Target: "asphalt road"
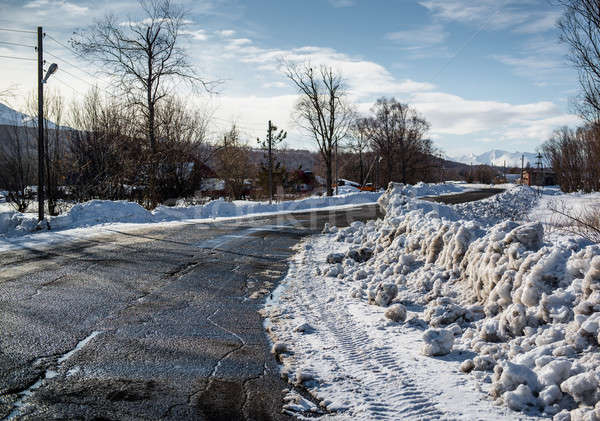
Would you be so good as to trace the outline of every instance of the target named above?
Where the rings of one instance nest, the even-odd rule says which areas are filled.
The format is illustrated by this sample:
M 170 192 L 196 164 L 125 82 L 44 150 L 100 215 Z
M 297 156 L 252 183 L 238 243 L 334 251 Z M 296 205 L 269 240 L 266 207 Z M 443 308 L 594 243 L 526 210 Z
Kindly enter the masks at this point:
M 452 204 L 456 204 L 480 200 L 496 195 L 505 191 L 505 189 L 495 188 L 487 188 L 483 189 L 475 190 L 456 194 L 451 194 L 445 195 L 424 197 L 421 199 L 433 202 L 437 202 L 451 205 Z
M 49 250 L 23 250 L 0 254 L 0 419 L 45 419 L 134 420 L 140 419 L 273 420 L 288 419 L 281 412 L 283 389 L 290 386 L 280 379 L 275 359 L 269 354 L 269 345 L 258 310 L 263 301 L 287 270 L 286 259 L 293 254 L 292 247 L 303 237 L 320 231 L 326 221 L 341 227 L 357 220 L 377 218 L 377 206 L 365 206 L 354 209 L 258 218 L 225 223 L 176 225 L 117 232 L 56 247 Z

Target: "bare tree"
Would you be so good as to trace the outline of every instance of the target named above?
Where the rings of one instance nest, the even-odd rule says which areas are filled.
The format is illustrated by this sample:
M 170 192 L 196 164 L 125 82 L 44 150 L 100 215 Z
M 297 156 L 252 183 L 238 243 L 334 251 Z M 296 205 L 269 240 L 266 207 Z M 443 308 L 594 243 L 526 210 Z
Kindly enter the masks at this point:
M 202 177 L 201 170 L 209 158 L 209 148 L 207 148 L 209 116 L 200 110 L 187 106 L 182 99 L 170 95 L 160 105 L 157 110 L 157 123 L 159 167 L 157 184 L 161 200 L 192 196 L 200 186 Z
M 579 82 L 582 89 L 581 102 L 579 106 L 580 114 L 590 122 L 598 122 L 600 115 L 600 7 L 597 0 L 557 0 L 564 8 L 564 13 L 558 23 L 560 38 L 570 49 L 569 59 L 579 72 Z
M 225 183 L 225 188 L 230 198 L 234 200 L 244 199 L 248 191 L 246 184 L 246 180 L 253 176 L 253 168 L 251 168 L 249 157 L 249 148 L 241 142 L 239 131 L 234 123 L 230 130 L 224 135 L 216 153 L 216 169 L 219 176 Z
M 156 124 L 156 107 L 173 89 L 172 82 L 176 80 L 187 82 L 194 88 L 201 86 L 209 91 L 214 84 L 199 77 L 192 66 L 186 53 L 178 44 L 185 22 L 183 9 L 173 4 L 172 0 L 139 0 L 142 12 L 138 20 L 130 18 L 127 23 L 114 15 L 108 15 L 85 31 L 75 34 L 71 42 L 77 52 L 100 65 L 113 79 L 117 88 L 126 95 L 130 103 L 139 107 L 146 121 L 145 135 L 151 152 L 151 170 L 150 179 L 152 194 L 154 194 L 154 184 L 158 168 Z M 156 202 L 154 196 L 151 201 Z
M 45 201 L 50 215 L 57 215 L 59 212 L 58 206 L 65 174 L 63 169 L 68 158 L 66 156 L 69 131 L 62 126 L 64 110 L 65 110 L 63 99 L 58 91 L 49 91 L 44 96 L 44 121 L 43 119 L 44 141 Z M 38 98 L 36 92 L 32 92 L 28 97 L 26 105 L 29 115 L 36 117 L 27 123 L 31 127 L 38 128 Z M 37 139 L 39 131 L 35 130 L 35 138 Z
M 600 190 L 600 169 L 597 164 L 600 160 L 600 128 L 596 125 L 589 125 L 575 130 L 566 127 L 556 130 L 550 139 L 541 146 L 540 151 L 543 155 L 546 163 L 552 167 L 556 174 L 557 180 L 563 191 L 570 192 L 581 190 L 588 192 Z
M 286 69 L 286 74 L 298 90 L 300 97 L 296 105 L 297 119 L 301 127 L 308 131 L 317 143 L 326 168 L 326 187 L 328 196 L 333 195 L 333 167 L 334 151 L 338 145 L 346 136 L 354 116 L 353 110 L 346 98 L 347 93 L 342 76 L 331 67 L 321 65 L 316 72 L 308 62 L 301 65 L 287 64 Z
M 71 193 L 76 200 L 82 201 L 96 198 L 114 200 L 127 198 L 141 200 L 143 199 L 135 196 L 134 185 L 143 183 L 139 170 L 144 164 L 140 144 L 135 139 L 137 116 L 135 111 L 114 99 L 106 99 L 97 88 L 89 91 L 80 101 L 74 102 L 70 108 L 69 125 L 77 129 L 71 135 L 69 146 L 70 157 L 68 174 L 69 182 L 72 188 Z
M 25 212 L 33 199 L 33 192 L 27 187 L 34 183 L 37 166 L 37 160 L 36 149 L 33 143 L 34 139 L 27 127 L 21 126 L 21 122 L 15 121 L 13 125 L 0 128 L 3 133 L 3 140 L 0 144 L 0 188 L 7 189 L 7 201 L 11 203 L 16 210 L 20 212 Z
M 424 137 L 429 128 L 429 123 L 407 104 L 400 103 L 393 98 L 389 99 L 384 97 L 377 100 L 372 109 L 374 116 L 366 120 L 365 127 L 373 147 L 385 163 L 385 175 L 386 183 L 396 180 L 406 183 L 416 181 L 420 178 L 425 178 L 430 162 L 433 151 L 431 141 Z
M 367 173 L 366 160 L 366 154 L 369 149 L 371 140 L 369 137 L 369 122 L 367 118 L 358 118 L 352 123 L 350 130 L 348 140 L 346 143 L 346 147 L 352 154 L 356 155 L 358 159 L 359 175 L 359 182 L 363 187 L 366 182 Z

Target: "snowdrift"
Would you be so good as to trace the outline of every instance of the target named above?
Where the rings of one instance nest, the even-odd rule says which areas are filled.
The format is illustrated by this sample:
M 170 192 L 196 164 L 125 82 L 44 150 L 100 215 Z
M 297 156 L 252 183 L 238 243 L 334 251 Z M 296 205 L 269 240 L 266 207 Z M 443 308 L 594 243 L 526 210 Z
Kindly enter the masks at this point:
M 136 203 L 124 201 L 115 201 L 95 200 L 75 205 L 67 213 L 49 218 L 48 221 L 52 230 L 60 230 L 85 227 L 110 223 L 150 223 L 194 219 L 203 219 L 223 217 L 232 217 L 256 214 L 280 212 L 288 212 L 346 205 L 373 203 L 377 201 L 381 194 L 377 192 L 358 192 L 329 197 L 312 197 L 300 200 L 269 204 L 265 202 L 237 201 L 231 202 L 220 199 L 203 205 L 183 207 L 172 207 L 160 206 L 151 212 Z M 16 236 L 29 234 L 37 228 L 37 220 L 34 214 L 24 214 L 10 210 L 0 212 L 0 236 Z
M 353 298 L 382 306 L 394 305 L 425 306 L 422 323 L 429 328 L 424 337 L 426 355 L 442 355 L 453 349 L 476 352 L 477 356 L 462 363 L 461 370 L 489 384 L 488 392 L 491 398 L 517 411 L 553 416 L 557 420 L 600 420 L 600 246 L 586 245 L 573 239 L 545 241 L 543 224 L 536 222 L 524 222 L 528 211 L 536 202 L 536 194 L 528 187 L 516 187 L 489 199 L 456 206 L 448 206 L 415 200 L 413 187 L 392 183 L 379 202 L 386 215 L 384 220 L 356 223 L 346 229 L 327 228 L 328 233 L 335 241 L 349 243 L 351 252 L 332 263 L 329 275 L 342 280 Z M 372 257 L 358 266 L 350 253 L 366 249 L 372 251 Z M 418 323 L 413 314 L 408 316 L 406 323 Z
M 75 205 L 66 213 L 48 219 L 52 231 L 86 227 L 110 223 L 151 223 L 195 219 L 203 219 L 227 217 L 236 217 L 256 214 L 299 211 L 337 206 L 366 204 L 376 202 L 383 193 L 375 192 L 355 191 L 331 197 L 315 196 L 299 200 L 269 204 L 268 202 L 239 201 L 230 202 L 222 199 L 212 201 L 204 205 L 171 207 L 161 206 L 150 212 L 136 203 L 124 201 L 95 200 Z M 36 230 L 37 222 L 35 215 L 0 209 L 0 236 L 18 236 L 28 234 Z M 411 190 L 412 197 L 419 196 L 445 194 L 464 191 L 462 187 L 450 184 L 430 184 L 420 183 Z

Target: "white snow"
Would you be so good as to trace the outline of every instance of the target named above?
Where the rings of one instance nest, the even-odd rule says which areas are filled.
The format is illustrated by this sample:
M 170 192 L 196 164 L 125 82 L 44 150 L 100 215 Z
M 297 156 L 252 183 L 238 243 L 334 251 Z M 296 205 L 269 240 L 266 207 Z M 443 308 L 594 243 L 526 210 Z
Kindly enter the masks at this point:
M 454 336 L 451 330 L 431 328 L 426 331 L 423 335 L 423 345 L 421 351 L 425 356 L 437 356 L 446 355 L 451 352 L 454 341 Z
M 47 218 L 51 230 L 46 232 L 47 224 L 38 227 L 37 214 L 16 212 L 5 201 L 3 192 L 0 192 L 0 251 L 21 247 L 39 247 L 97 235 L 118 224 L 120 228 L 125 228 L 132 224 L 139 227 L 143 224 L 158 224 L 211 222 L 257 215 L 269 215 L 299 212 L 318 209 L 337 209 L 376 202 L 383 193 L 359 191 L 330 197 L 322 196 L 315 196 L 299 200 L 269 204 L 268 202 L 214 200 L 204 205 L 167 207 L 161 205 L 153 211 L 148 211 L 136 203 L 124 201 L 94 200 L 74 205 L 67 213 Z M 413 196 L 433 195 L 463 191 L 467 188 L 449 184 L 436 184 L 432 185 L 420 183 L 411 190 Z
M 67 213 L 47 218 L 53 232 L 113 223 L 153 223 L 190 220 L 203 220 L 219 218 L 230 218 L 251 215 L 291 212 L 373 203 L 380 197 L 381 193 L 375 192 L 361 192 L 330 197 L 313 197 L 305 199 L 270 204 L 266 202 L 238 201 L 229 202 L 222 199 L 212 201 L 204 205 L 171 207 L 161 206 L 152 211 L 148 211 L 137 203 L 124 201 L 116 201 L 96 200 L 74 205 Z M 36 215 L 16 212 L 4 204 L 0 211 L 0 237 L 14 237 L 29 234 L 36 229 L 37 223 Z
M 295 383 L 297 369 L 309 370 L 315 377 L 303 385 L 323 407 L 335 412 L 327 418 L 356 419 L 420 419 L 452 418 L 463 419 L 513 419 L 518 418 L 595 419 L 600 402 L 600 246 L 564 235 L 546 235 L 546 224 L 537 217 L 546 195 L 539 196 L 537 190 L 518 186 L 491 198 L 467 204 L 448 206 L 416 200 L 410 186 L 392 184 L 378 202 L 387 211 L 384 220 L 356 223 L 345 229 L 327 228 L 323 235 L 304 241 L 275 297 L 267 301 L 264 312 L 272 339 L 286 343 L 290 352 L 282 356 L 282 374 Z M 301 318 L 316 329 L 312 335 L 294 333 L 295 321 Z M 397 304 L 408 310 L 405 321 L 390 317 Z M 331 250 L 335 250 L 336 258 L 328 260 Z

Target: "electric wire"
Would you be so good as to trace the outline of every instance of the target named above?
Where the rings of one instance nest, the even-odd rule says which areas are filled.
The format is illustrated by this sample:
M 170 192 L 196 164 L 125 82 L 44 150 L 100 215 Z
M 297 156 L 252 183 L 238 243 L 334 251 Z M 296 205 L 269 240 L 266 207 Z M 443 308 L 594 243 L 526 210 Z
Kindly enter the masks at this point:
M 101 82 L 106 83 L 106 82 L 98 77 L 92 73 L 87 71 L 63 58 L 56 55 L 48 51 L 44 51 L 44 54 L 46 54 L 65 64 L 74 68 Z M 72 76 L 83 81 L 86 83 L 90 83 L 86 81 L 85 81 L 77 76 Z M 60 70 L 63 71 L 68 74 L 70 74 L 70 73 L 63 69 Z
M 20 33 L 28 33 L 35 34 L 36 32 L 34 31 L 24 30 L 8 28 L 0 28 L 0 31 L 4 31 Z
M 24 44 L 11 42 L 5 41 L 0 41 L 0 44 L 12 45 L 13 46 L 18 46 L 32 48 L 36 48 L 35 46 L 31 45 Z
M 34 58 L 30 58 L 20 57 L 14 56 L 0 55 L 0 58 L 4 58 L 21 60 L 30 61 L 36 61 L 38 60 Z

